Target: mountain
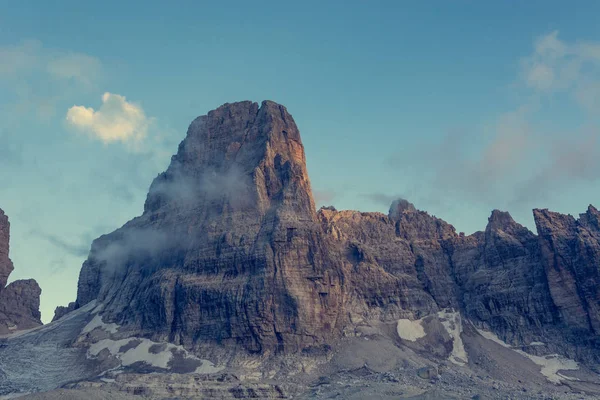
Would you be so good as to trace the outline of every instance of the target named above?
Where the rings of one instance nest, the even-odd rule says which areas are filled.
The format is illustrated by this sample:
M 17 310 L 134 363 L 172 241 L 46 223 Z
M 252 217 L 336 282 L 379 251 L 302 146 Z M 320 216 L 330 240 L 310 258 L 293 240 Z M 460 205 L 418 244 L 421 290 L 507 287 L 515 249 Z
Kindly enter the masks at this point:
M 596 346 L 600 302 L 597 287 L 599 243 L 598 211 L 592 207 L 579 220 L 541 210 L 534 211 L 539 237 L 514 221 L 509 213 L 493 210 L 485 230 L 469 236 L 459 235 L 449 223 L 418 210 L 405 199 L 394 202 L 388 215 L 327 209 L 315 210 L 301 139 L 296 123 L 284 107 L 268 100 L 260 104 L 249 102 L 226 104 L 193 121 L 169 167 L 152 182 L 142 215 L 116 231 L 93 242 L 91 254 L 81 270 L 76 308 L 95 300 L 105 303 L 104 318 L 146 335 L 189 346 L 213 343 L 229 347 L 241 347 L 250 352 L 309 352 L 325 348 L 358 323 L 365 321 L 391 322 L 401 318 L 418 319 L 446 308 L 456 309 L 477 326 L 489 330 L 511 344 L 539 341 L 596 363 L 600 358 Z
M 9 257 L 10 224 L 3 210 L 0 209 L 0 334 L 5 334 L 20 330 L 33 328 L 41 325 L 41 315 L 39 310 L 41 290 L 36 281 L 32 279 L 24 280 L 18 280 L 6 285 L 9 277 L 14 268 L 13 264 Z
M 537 398 L 553 392 L 565 398 L 600 395 L 598 324 L 598 271 L 600 267 L 600 216 L 592 206 L 577 219 L 545 210 L 534 210 L 537 234 L 519 224 L 506 212 L 493 210 L 484 230 L 467 236 L 457 232 L 452 225 L 415 207 L 404 198 L 393 202 L 388 214 L 315 207 L 299 130 L 285 107 L 271 101 L 245 102 L 226 104 L 193 121 L 166 171 L 153 179 L 142 214 L 115 231 L 95 240 L 80 272 L 76 302 L 57 309 L 54 322 L 35 331 L 0 342 L 0 394 L 18 391 L 44 391 L 59 387 L 81 390 L 111 388 L 158 398 L 216 396 L 223 398 L 326 398 L 338 396 L 346 398 Z M 44 361 L 37 364 L 38 381 L 24 378 L 39 343 L 46 345 Z M 66 376 L 53 360 L 58 358 L 76 366 Z
M 341 264 L 327 249 L 327 240 L 318 222 L 305 163 L 304 150 L 296 124 L 283 106 L 267 101 L 260 105 L 250 102 L 227 104 L 193 121 L 168 169 L 154 180 L 144 206 L 144 213 L 118 230 L 95 241 L 80 274 L 76 305 L 80 307 L 95 299 L 106 304 L 103 315 L 108 319 L 150 335 L 180 344 L 191 345 L 210 342 L 226 345 L 239 345 L 251 352 L 305 350 L 334 339 L 341 329 L 342 291 Z

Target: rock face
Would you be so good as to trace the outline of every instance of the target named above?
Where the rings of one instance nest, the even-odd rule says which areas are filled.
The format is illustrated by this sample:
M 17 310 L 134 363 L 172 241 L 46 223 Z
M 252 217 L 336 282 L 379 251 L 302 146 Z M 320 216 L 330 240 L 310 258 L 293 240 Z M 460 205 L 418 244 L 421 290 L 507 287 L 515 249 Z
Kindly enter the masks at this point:
M 343 295 L 339 261 L 328 252 L 325 236 L 317 219 L 305 162 L 304 150 L 296 124 L 283 106 L 265 100 L 261 106 L 251 102 L 227 104 L 193 121 L 167 171 L 159 175 L 151 185 L 142 216 L 131 221 L 114 233 L 101 237 L 93 243 L 90 257 L 81 269 L 77 301 L 79 307 L 95 298 L 106 304 L 104 316 L 123 324 L 183 344 L 211 342 L 240 345 L 252 352 L 273 351 L 297 351 L 318 345 L 335 336 L 340 329 Z
M 4 334 L 19 330 L 32 328 L 41 325 L 41 315 L 39 310 L 41 290 L 36 281 L 32 279 L 15 281 L 6 286 L 6 283 L 10 274 L 14 268 L 9 256 L 10 225 L 7 217 L 4 212 L 0 208 L 0 334 Z
M 586 213 L 580 215 L 579 219 L 546 210 L 534 210 L 535 222 L 540 236 L 541 258 L 547 278 L 552 299 L 558 310 L 561 320 L 567 324 L 575 335 L 597 339 L 600 331 L 600 212 L 590 204 Z
M 142 214 L 111 234 L 97 238 L 80 274 L 77 302 L 68 309 L 59 310 L 58 316 L 96 299 L 103 304 L 104 318 L 147 336 L 157 337 L 190 346 L 208 343 L 265 353 L 321 351 L 360 324 L 392 323 L 400 319 L 418 319 L 452 308 L 474 325 L 494 333 L 515 346 L 544 341 L 549 348 L 585 360 L 600 361 L 596 343 L 600 321 L 599 273 L 600 261 L 600 214 L 592 207 L 578 219 L 542 210 L 533 210 L 539 235 L 516 223 L 508 213 L 493 210 L 485 230 L 465 237 L 444 221 L 419 210 L 406 200 L 394 201 L 388 214 L 338 211 L 332 206 L 315 211 L 300 133 L 284 106 L 265 100 L 261 105 L 250 102 L 227 104 L 193 121 L 168 169 L 153 181 Z

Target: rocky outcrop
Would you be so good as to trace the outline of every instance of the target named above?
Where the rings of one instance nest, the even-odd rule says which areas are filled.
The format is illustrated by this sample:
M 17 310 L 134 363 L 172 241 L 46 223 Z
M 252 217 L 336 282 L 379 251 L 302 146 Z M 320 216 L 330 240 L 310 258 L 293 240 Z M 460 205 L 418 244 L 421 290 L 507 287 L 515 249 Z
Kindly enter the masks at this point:
M 261 106 L 251 102 L 227 104 L 193 121 L 168 169 L 153 181 L 146 201 L 143 214 L 112 234 L 101 237 L 93 243 L 89 259 L 84 263 L 79 279 L 77 303 L 80 307 L 95 298 L 105 304 L 104 317 L 123 325 L 182 344 L 215 343 L 241 346 L 251 352 L 308 351 L 339 335 L 343 292 L 340 262 L 328 252 L 326 239 L 318 222 L 305 163 L 304 149 L 294 120 L 283 106 L 265 100 Z
M 19 280 L 12 282 L 6 286 L 6 283 L 10 274 L 14 268 L 9 256 L 10 225 L 7 217 L 4 212 L 0 208 L 0 334 L 10 333 L 19 330 L 32 328 L 41 325 L 41 315 L 39 310 L 41 290 L 36 281 L 32 279 L 24 280 Z
M 94 241 L 90 256 L 81 269 L 76 304 L 57 311 L 56 318 L 95 299 L 103 304 L 104 321 L 115 322 L 139 334 L 187 345 L 217 344 L 268 354 L 283 352 L 320 352 L 360 324 L 391 323 L 400 319 L 420 319 L 447 309 L 458 311 L 475 326 L 490 331 L 514 346 L 543 340 L 551 350 L 566 352 L 577 358 L 600 359 L 595 342 L 600 326 L 598 280 L 600 227 L 598 211 L 592 207 L 578 219 L 542 210 L 534 210 L 539 236 L 514 221 L 509 213 L 493 210 L 485 230 L 466 236 L 444 221 L 419 210 L 406 200 L 395 201 L 387 214 L 337 210 L 331 206 L 315 211 L 300 134 L 291 116 L 283 106 L 266 100 L 262 105 L 250 102 L 227 104 L 193 121 L 168 169 L 153 181 L 141 215 L 117 230 Z

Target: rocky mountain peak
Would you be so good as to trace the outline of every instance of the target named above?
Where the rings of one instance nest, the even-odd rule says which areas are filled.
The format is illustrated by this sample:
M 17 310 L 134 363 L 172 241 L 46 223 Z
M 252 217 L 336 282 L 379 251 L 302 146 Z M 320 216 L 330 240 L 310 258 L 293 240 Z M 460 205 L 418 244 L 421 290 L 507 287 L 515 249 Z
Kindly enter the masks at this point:
M 516 222 L 512 217 L 509 212 L 501 211 L 497 209 L 493 211 L 488 219 L 488 223 L 486 229 L 486 234 L 495 233 L 500 233 L 500 232 L 517 237 L 526 238 L 533 238 L 535 235 L 525 227 Z
M 81 271 L 76 305 L 81 306 L 95 299 L 109 304 L 104 310 L 106 317 L 123 324 L 160 335 L 169 335 L 173 341 L 189 344 L 200 341 L 238 344 L 250 351 L 304 349 L 339 333 L 336 322 L 341 311 L 340 268 L 324 246 L 321 226 L 318 222 L 307 171 L 304 150 L 298 129 L 292 117 L 283 106 L 271 101 L 256 103 L 246 101 L 226 104 L 193 121 L 166 171 L 153 180 L 143 214 L 118 230 L 97 240 Z
M 590 204 L 587 209 L 586 213 L 580 214 L 579 222 L 583 225 L 591 227 L 596 230 L 600 232 L 600 211 Z
M 294 197 L 294 202 L 286 202 L 296 213 L 302 214 L 304 218 L 314 220 L 316 212 L 309 182 L 304 151 L 297 126 L 285 107 L 271 101 L 263 101 L 261 105 L 248 101 L 234 103 L 227 103 L 192 122 L 187 133 L 168 169 L 153 181 L 145 206 L 145 213 L 151 213 L 167 206 L 204 207 L 208 204 L 225 203 L 232 209 L 255 208 L 263 215 L 272 207 L 281 205 Z
M 514 219 L 512 217 L 509 212 L 501 211 L 497 209 L 494 209 L 491 214 L 488 220 L 488 226 L 491 226 L 493 228 L 500 228 L 504 227 L 509 226 L 515 223 Z
M 556 230 L 564 231 L 574 229 L 576 222 L 575 218 L 573 216 L 551 211 L 547 209 L 534 209 L 533 211 L 534 219 L 538 233 L 538 234 L 543 235 Z

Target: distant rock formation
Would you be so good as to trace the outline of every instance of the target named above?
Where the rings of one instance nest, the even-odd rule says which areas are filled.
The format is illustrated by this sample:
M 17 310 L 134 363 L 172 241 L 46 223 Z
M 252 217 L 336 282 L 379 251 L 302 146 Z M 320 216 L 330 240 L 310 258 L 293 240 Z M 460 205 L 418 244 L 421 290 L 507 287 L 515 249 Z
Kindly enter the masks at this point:
M 360 324 L 422 318 L 452 308 L 476 326 L 493 332 L 503 340 L 514 345 L 543 342 L 552 350 L 588 361 L 599 362 L 600 297 L 600 220 L 598 211 L 592 207 L 578 219 L 543 210 L 533 210 L 539 235 L 516 223 L 508 213 L 493 210 L 485 230 L 468 236 L 457 234 L 453 226 L 401 199 L 393 203 L 388 214 L 336 210 L 333 206 L 315 210 L 301 139 L 294 120 L 283 106 L 266 100 L 260 105 L 250 102 L 226 104 L 193 121 L 168 169 L 153 181 L 142 214 L 111 234 L 98 238 L 81 270 L 76 305 L 58 311 L 57 316 L 95 300 L 104 304 L 103 317 L 144 335 L 187 345 L 218 344 L 262 353 L 327 351 L 328 346 Z
M 10 274 L 14 268 L 9 256 L 10 225 L 8 219 L 3 210 L 0 209 L 0 334 L 5 334 L 20 330 L 32 328 L 41 325 L 41 315 L 39 310 L 41 290 L 36 281 L 32 279 L 24 280 L 19 280 L 12 282 L 6 286 L 7 281 Z

